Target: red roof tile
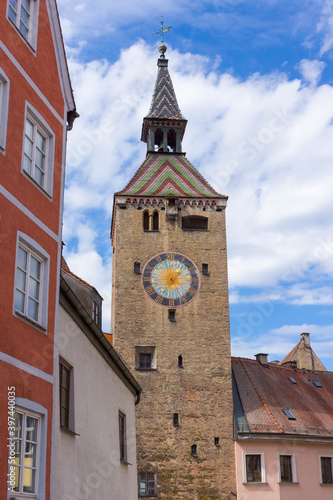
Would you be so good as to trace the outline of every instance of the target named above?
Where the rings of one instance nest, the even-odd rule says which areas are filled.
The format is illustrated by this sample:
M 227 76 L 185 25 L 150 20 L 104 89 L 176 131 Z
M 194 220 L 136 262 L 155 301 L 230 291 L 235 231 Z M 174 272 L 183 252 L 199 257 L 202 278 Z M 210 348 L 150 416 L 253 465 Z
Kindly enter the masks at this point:
M 269 363 L 269 369 L 265 369 L 258 361 L 241 358 L 232 358 L 232 369 L 245 416 L 247 420 L 250 432 L 255 433 L 295 434 L 307 436 L 311 435 L 318 436 L 333 437 L 333 372 L 300 370 Z M 295 420 L 289 420 L 281 410 L 288 409 L 295 415 Z M 320 382 L 322 387 L 318 389 L 314 384 L 315 380 Z M 291 383 L 289 377 L 293 377 L 298 384 Z

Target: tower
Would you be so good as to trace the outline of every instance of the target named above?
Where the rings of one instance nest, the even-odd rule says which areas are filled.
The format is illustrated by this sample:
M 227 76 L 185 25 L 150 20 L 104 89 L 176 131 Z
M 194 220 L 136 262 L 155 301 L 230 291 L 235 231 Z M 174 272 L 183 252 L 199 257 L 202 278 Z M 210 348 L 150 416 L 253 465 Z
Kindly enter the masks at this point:
M 144 162 L 124 189 L 115 194 L 111 235 L 113 248 L 112 311 L 112 330 L 115 346 L 124 358 L 143 389 L 141 401 L 137 408 L 137 432 L 139 496 L 167 499 L 177 498 L 194 500 L 229 499 L 234 498 L 235 487 L 228 295 L 225 217 L 227 197 L 217 193 L 191 164 L 182 151 L 182 140 L 187 122 L 180 111 L 168 69 L 168 61 L 165 57 L 166 46 L 162 43 L 159 49 L 158 72 L 150 111 L 143 121 L 141 140 L 147 143 L 147 155 Z

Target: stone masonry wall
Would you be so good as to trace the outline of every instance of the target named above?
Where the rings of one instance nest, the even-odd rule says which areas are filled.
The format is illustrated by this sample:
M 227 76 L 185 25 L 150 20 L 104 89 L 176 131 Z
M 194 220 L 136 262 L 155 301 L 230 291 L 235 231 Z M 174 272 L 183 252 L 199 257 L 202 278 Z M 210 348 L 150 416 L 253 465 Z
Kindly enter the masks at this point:
M 112 333 L 114 337 L 114 345 L 126 362 L 143 389 L 141 401 L 137 407 L 138 471 L 157 472 L 158 494 L 159 499 L 223 500 L 235 498 L 235 467 L 232 424 L 232 402 L 226 241 L 224 211 L 208 210 L 187 207 L 182 209 L 173 221 L 167 220 L 165 210 L 159 209 L 160 225 L 158 232 L 144 232 L 142 222 L 143 211 L 129 205 L 125 209 L 115 206 L 113 244 Z M 153 302 L 142 289 L 141 275 L 134 273 L 134 262 L 140 262 L 142 270 L 149 259 L 158 253 L 167 251 L 183 253 L 196 264 L 200 272 L 201 288 L 195 298 L 189 303 L 176 309 L 176 323 L 168 320 L 168 309 Z M 156 370 L 135 370 L 135 346 L 156 346 Z M 181 226 L 181 217 L 187 215 L 201 215 L 209 218 L 208 231 L 182 231 Z M 173 427 L 173 413 L 179 414 L 179 427 Z M 202 275 L 202 263 L 208 264 L 209 276 Z M 192 444 L 197 444 L 197 457 L 190 456 Z M 183 358 L 183 368 L 178 366 L 178 355 Z M 214 438 L 219 438 L 219 445 L 214 444 Z

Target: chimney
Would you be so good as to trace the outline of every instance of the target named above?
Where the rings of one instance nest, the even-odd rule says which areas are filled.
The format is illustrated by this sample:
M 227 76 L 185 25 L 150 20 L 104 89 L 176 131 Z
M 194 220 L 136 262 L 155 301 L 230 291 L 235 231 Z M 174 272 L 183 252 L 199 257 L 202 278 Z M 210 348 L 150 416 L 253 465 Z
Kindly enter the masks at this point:
M 259 353 L 255 355 L 257 361 L 262 365 L 268 365 L 268 354 L 263 353 Z
M 305 346 L 310 347 L 310 333 L 302 333 L 301 336 Z

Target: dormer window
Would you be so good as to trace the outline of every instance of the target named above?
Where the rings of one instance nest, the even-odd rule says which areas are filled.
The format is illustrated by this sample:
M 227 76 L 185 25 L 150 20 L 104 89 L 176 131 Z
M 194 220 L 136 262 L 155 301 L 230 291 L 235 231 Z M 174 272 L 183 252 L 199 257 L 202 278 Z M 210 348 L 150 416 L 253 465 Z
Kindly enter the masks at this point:
M 93 299 L 92 310 L 92 318 L 99 328 L 101 327 L 101 320 L 100 307 L 98 303 L 94 300 Z

